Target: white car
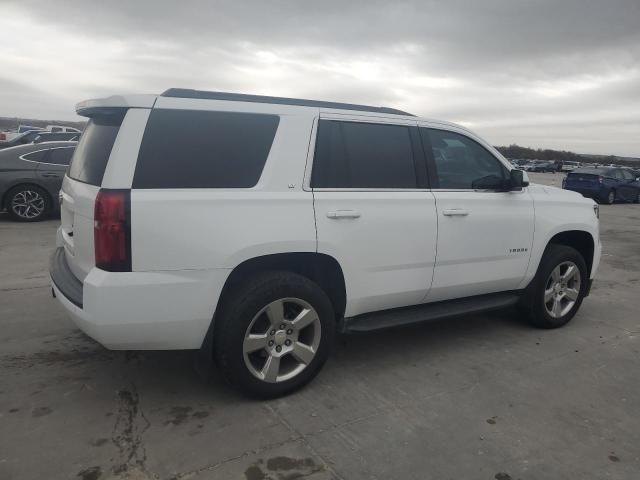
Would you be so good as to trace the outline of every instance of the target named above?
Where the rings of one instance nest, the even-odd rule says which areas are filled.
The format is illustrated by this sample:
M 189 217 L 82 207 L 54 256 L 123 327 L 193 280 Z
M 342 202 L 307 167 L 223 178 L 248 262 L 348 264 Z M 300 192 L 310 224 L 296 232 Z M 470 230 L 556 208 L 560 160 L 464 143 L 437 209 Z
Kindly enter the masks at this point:
M 562 164 L 561 171 L 565 172 L 569 172 L 581 167 L 581 163 L 577 162 L 569 161 L 564 161 Z
M 526 174 L 513 168 L 493 147 L 462 126 L 420 118 L 393 109 L 294 99 L 172 89 L 160 95 L 119 96 L 79 103 L 76 112 L 91 119 L 79 142 L 61 190 L 61 224 L 50 269 L 54 294 L 82 330 L 109 349 L 200 349 L 211 352 L 229 380 L 251 396 L 274 397 L 296 390 L 315 376 L 326 359 L 337 332 L 362 332 L 519 304 L 534 326 L 553 329 L 569 322 L 589 292 L 601 253 L 597 205 L 576 193 L 528 183 Z

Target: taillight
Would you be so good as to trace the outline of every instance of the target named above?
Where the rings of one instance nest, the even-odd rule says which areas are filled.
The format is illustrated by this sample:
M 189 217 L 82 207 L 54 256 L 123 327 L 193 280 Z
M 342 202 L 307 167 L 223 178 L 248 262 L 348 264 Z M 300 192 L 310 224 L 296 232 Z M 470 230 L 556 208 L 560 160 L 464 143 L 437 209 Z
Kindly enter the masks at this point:
M 2 132 L 0 132 L 0 141 L 6 141 L 6 134 Z
M 95 261 L 96 267 L 107 271 L 118 272 L 131 271 L 131 247 L 130 224 L 130 190 L 117 190 L 101 189 L 96 198 L 94 212 L 94 239 Z

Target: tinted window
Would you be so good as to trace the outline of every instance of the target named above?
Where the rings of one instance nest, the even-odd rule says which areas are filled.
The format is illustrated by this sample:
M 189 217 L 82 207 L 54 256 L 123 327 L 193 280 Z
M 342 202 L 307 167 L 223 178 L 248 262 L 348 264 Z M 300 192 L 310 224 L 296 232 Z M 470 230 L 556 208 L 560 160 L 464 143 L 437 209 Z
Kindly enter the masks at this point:
M 417 181 L 409 127 L 403 126 L 321 120 L 318 129 L 311 183 L 312 187 L 321 188 L 417 188 Z
M 123 115 L 112 115 L 92 118 L 83 134 L 72 158 L 68 176 L 79 181 L 99 186 L 101 183 L 111 151 L 123 119 Z
M 631 171 L 625 170 L 621 170 L 623 177 L 626 180 L 634 180 L 635 178 L 635 177 Z
M 436 172 L 436 180 L 434 188 L 451 189 L 467 189 L 480 188 L 481 179 L 485 179 L 494 176 L 499 180 L 507 180 L 507 169 L 488 151 L 478 143 L 463 135 L 448 131 L 433 129 L 421 129 L 423 136 L 428 134 L 428 139 L 431 146 Z
M 34 139 L 34 143 L 39 143 L 43 142 L 56 141 L 69 140 L 78 134 L 67 133 L 63 132 L 64 133 L 43 134 L 39 135 Z
M 251 188 L 258 182 L 270 150 L 279 122 L 279 116 L 246 113 L 174 110 L 154 110 L 150 116 L 142 142 L 133 181 L 133 188 Z
M 69 147 L 64 148 L 57 148 L 49 150 L 49 154 L 46 160 L 47 163 L 62 165 L 69 165 L 74 149 Z
M 45 157 L 48 151 L 44 150 L 40 150 L 42 151 L 37 151 L 27 154 L 21 156 L 22 159 L 34 162 L 41 162 L 45 161 Z

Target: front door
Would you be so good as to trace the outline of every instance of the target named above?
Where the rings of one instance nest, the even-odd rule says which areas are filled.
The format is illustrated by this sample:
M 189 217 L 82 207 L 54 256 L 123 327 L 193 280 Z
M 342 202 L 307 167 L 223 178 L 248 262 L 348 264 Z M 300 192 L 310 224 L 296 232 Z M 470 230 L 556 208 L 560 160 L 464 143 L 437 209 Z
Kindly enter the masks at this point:
M 313 190 L 319 252 L 335 257 L 343 269 L 348 300 L 345 315 L 349 317 L 372 311 L 417 304 L 423 300 L 431 284 L 435 257 L 437 225 L 434 195 L 426 189 L 426 171 L 422 155 L 422 147 L 415 122 L 340 115 L 320 118 L 310 184 Z
M 527 191 L 505 191 L 500 188 L 488 188 L 493 183 L 505 184 L 509 175 L 507 167 L 483 145 L 463 132 L 430 128 L 421 128 L 421 134 L 429 159 L 431 181 L 436 202 L 438 225 L 437 256 L 432 287 L 426 300 L 435 301 L 517 289 L 526 272 L 530 256 L 534 230 L 534 211 L 532 198 Z

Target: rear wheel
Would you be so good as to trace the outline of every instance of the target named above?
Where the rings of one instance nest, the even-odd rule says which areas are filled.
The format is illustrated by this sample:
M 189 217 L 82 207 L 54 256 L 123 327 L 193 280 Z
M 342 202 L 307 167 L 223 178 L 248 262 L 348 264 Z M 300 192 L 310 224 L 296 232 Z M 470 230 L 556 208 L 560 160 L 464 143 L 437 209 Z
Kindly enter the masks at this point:
M 551 244 L 547 248 L 539 267 L 537 274 L 525 293 L 522 304 L 531 323 L 535 326 L 541 328 L 557 328 L 563 326 L 571 320 L 581 305 L 587 286 L 588 279 L 587 266 L 581 254 L 573 248 L 565 245 Z
M 21 185 L 11 189 L 7 194 L 6 207 L 9 214 L 14 220 L 25 222 L 33 222 L 43 220 L 49 213 L 51 206 L 51 202 L 49 196 L 46 191 L 41 188 L 34 185 Z
M 260 274 L 231 293 L 222 304 L 214 335 L 214 352 L 216 360 L 227 379 L 241 390 L 251 396 L 262 398 L 271 398 L 287 394 L 302 387 L 316 375 L 326 360 L 334 339 L 335 331 L 334 313 L 330 300 L 319 286 L 307 278 L 293 273 L 283 272 L 270 272 Z

